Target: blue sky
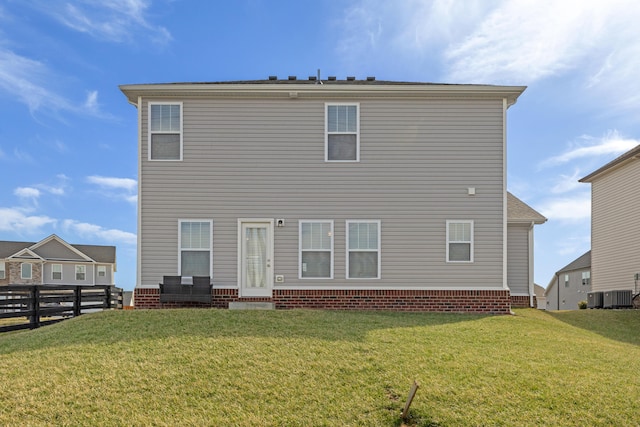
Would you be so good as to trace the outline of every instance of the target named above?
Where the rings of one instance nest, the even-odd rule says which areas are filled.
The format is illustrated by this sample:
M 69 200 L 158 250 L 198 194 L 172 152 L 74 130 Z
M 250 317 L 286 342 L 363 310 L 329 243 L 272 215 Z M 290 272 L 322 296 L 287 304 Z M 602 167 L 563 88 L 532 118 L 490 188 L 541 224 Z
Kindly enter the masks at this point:
M 117 284 L 131 290 L 135 283 L 137 167 L 137 113 L 118 89 L 119 84 L 264 79 L 270 75 L 307 77 L 313 75 L 366 78 L 447 83 L 479 83 L 529 86 L 508 115 L 508 189 L 550 219 L 535 230 L 535 281 L 545 287 L 554 273 L 590 248 L 590 186 L 577 180 L 640 143 L 640 3 L 633 0 L 581 1 L 501 0 L 342 0 L 285 1 L 267 0 L 204 1 L 186 0 L 0 0 L 0 229 L 0 240 L 38 241 L 54 232 L 70 243 L 117 245 L 118 267 Z

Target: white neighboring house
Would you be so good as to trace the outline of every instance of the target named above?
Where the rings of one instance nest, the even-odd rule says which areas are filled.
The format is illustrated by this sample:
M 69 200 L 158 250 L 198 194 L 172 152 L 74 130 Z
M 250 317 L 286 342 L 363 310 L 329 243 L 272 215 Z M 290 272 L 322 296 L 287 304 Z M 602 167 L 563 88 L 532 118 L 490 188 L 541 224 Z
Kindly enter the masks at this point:
M 116 247 L 111 246 L 70 244 L 54 234 L 38 242 L 0 241 L 0 285 L 17 284 L 47 284 L 70 285 L 114 285 L 114 277 L 116 270 Z

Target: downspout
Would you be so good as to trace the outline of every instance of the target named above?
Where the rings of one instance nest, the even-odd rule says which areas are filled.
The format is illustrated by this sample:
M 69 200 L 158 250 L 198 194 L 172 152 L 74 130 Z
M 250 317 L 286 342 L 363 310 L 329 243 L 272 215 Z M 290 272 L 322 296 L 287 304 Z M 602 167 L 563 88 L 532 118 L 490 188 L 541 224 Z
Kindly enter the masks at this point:
M 534 223 L 532 220 L 530 227 L 528 235 L 528 240 L 529 264 L 528 268 L 529 272 L 529 278 L 528 276 L 529 284 L 530 307 L 534 307 L 534 294 L 535 290 L 534 283 L 534 273 L 533 269 L 534 263 L 534 252 L 533 237 Z
M 505 290 L 509 290 L 508 284 L 507 271 L 507 219 L 508 215 L 507 208 L 507 185 L 506 181 L 507 159 L 506 127 L 506 114 L 508 106 L 506 98 L 503 98 L 503 118 L 502 116 L 503 124 L 503 163 L 502 167 L 503 179 L 502 195 L 503 199 L 503 287 Z
M 559 273 L 556 273 L 557 285 L 557 310 L 559 310 L 560 300 L 560 290 L 559 277 Z
M 137 231 L 136 235 L 137 239 L 137 252 L 136 256 L 137 260 L 136 265 L 137 272 L 136 273 L 136 283 L 134 287 L 142 286 L 141 276 L 142 278 L 141 261 L 142 244 L 141 241 L 141 197 L 142 191 L 141 184 L 142 154 L 142 96 L 138 96 L 138 101 L 136 107 L 138 111 L 138 175 L 137 179 L 138 183 L 137 217 Z

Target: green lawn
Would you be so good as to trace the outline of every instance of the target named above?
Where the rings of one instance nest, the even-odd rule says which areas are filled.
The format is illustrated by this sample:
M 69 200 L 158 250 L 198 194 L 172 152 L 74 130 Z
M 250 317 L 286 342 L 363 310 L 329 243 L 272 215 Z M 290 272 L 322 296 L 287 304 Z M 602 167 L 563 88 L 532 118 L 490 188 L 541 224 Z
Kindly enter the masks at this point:
M 533 426 L 640 425 L 640 311 L 585 310 L 555 313 L 519 309 L 514 316 L 493 316 L 375 312 L 186 310 L 115 311 L 86 315 L 43 328 L 0 335 L 0 425 L 41 426 L 85 425 L 192 426 L 401 426 L 400 413 L 413 379 L 420 383 L 407 424 L 418 426 Z

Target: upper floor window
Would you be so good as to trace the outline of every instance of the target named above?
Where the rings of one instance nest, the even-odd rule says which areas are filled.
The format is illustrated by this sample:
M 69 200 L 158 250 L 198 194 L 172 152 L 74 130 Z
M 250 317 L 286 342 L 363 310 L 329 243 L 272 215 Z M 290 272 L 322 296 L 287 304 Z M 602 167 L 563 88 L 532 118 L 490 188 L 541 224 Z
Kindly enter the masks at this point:
M 149 160 L 182 160 L 182 103 L 149 103 Z
M 60 264 L 52 264 L 52 270 L 51 268 L 52 274 L 52 280 L 61 280 L 62 278 L 62 265 Z
M 585 271 L 583 272 L 582 273 L 582 285 L 587 286 L 591 285 L 590 284 L 590 271 Z
M 564 277 L 564 283 L 565 287 L 569 287 L 569 274 L 565 274 Z
M 86 279 L 86 266 L 84 265 L 76 265 L 75 268 L 75 280 L 78 281 L 85 281 Z
M 32 264 L 30 263 L 22 263 L 21 266 L 21 279 L 32 279 Z
M 6 277 L 5 262 L 3 261 L 4 262 L 0 262 L 0 279 L 5 279 Z
M 355 162 L 359 161 L 359 148 L 360 143 L 359 138 L 359 104 L 341 104 L 326 104 L 326 124 L 325 161 L 334 161 Z
M 183 276 L 211 276 L 212 240 L 212 221 L 208 220 L 179 220 L 179 250 L 180 258 L 179 273 Z
M 447 262 L 473 262 L 474 253 L 473 242 L 473 221 L 465 220 L 448 220 L 446 223 L 446 237 L 447 241 L 446 256 Z
M 300 253 L 299 278 L 333 278 L 333 221 L 329 220 L 321 220 L 317 221 L 309 220 L 300 221 L 299 240 Z
M 380 278 L 380 221 L 346 221 L 346 228 L 347 252 L 347 279 L 362 278 Z
M 102 266 L 97 266 L 97 276 L 100 277 L 106 277 L 106 266 L 100 265 Z

